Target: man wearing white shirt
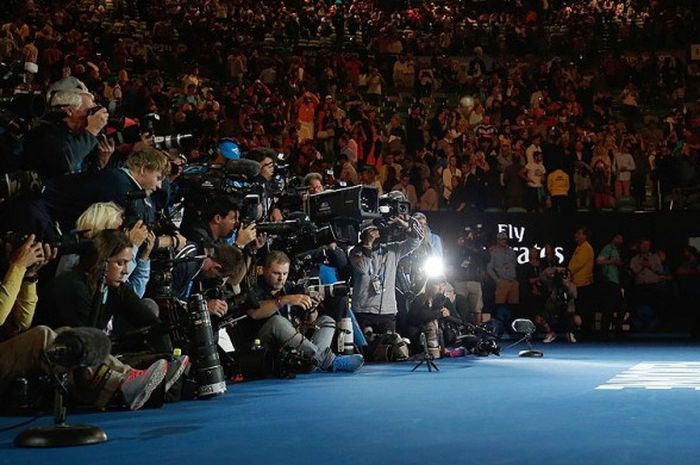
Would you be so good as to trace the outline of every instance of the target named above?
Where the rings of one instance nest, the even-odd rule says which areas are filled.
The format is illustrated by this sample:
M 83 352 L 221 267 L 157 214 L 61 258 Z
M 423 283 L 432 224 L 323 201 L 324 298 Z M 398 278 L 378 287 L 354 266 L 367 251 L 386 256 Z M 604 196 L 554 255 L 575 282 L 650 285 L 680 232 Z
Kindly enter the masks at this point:
M 447 204 L 451 198 L 453 192 L 452 187 L 452 177 L 462 177 L 462 173 L 460 169 L 457 168 L 457 158 L 454 154 L 449 157 L 449 164 L 447 168 L 443 170 L 442 175 L 444 188 L 443 191 L 443 198 Z

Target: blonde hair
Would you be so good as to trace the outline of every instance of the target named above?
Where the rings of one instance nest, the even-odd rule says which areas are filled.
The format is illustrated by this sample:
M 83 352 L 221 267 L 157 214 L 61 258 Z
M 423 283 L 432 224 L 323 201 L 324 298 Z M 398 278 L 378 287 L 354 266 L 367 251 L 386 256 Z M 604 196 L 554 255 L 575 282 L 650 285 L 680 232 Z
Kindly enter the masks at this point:
M 96 234 L 107 229 L 116 229 L 122 225 L 124 210 L 114 202 L 99 202 L 91 205 L 84 211 L 76 221 L 75 225 L 77 231 L 85 231 L 86 238 L 91 238 Z
M 169 172 L 169 158 L 162 152 L 154 148 L 146 148 L 142 150 L 131 154 L 126 161 L 126 164 L 129 170 L 133 172 L 138 171 L 139 168 L 144 168 L 150 170 L 157 171 L 165 175 Z

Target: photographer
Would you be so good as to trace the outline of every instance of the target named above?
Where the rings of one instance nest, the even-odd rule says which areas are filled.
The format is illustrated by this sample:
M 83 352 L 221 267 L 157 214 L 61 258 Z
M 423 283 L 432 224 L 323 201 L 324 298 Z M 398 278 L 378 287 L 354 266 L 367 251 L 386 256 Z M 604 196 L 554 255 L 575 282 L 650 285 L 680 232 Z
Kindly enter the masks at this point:
M 408 231 L 406 239 L 400 242 L 380 243 L 380 230 L 375 226 L 370 226 L 363 229 L 360 235 L 360 243 L 353 247 L 348 254 L 353 268 L 353 282 L 352 309 L 364 332 L 368 326 L 376 333 L 394 332 L 396 328 L 397 305 L 395 292 L 397 269 L 400 260 L 409 254 L 419 246 L 423 238 L 423 231 L 417 220 L 410 218 L 408 222 L 397 217 L 391 223 L 398 223 Z
M 444 294 L 446 289 L 446 283 L 444 277 L 431 278 L 426 282 L 425 290 L 416 297 L 411 303 L 409 313 L 409 332 L 407 335 L 413 342 L 412 346 L 417 347 L 422 351 L 417 337 L 421 332 L 425 333 L 429 352 L 434 357 L 439 358 L 441 354 L 439 328 L 438 319 L 445 318 L 451 316 L 456 316 L 453 304 Z
M 155 236 L 140 219 L 130 228 L 123 229 L 133 246 L 133 256 L 128 268 L 127 281 L 140 299 L 144 296 L 150 275 L 150 257 L 155 241 Z M 79 240 L 88 240 L 101 231 L 108 229 L 121 229 L 124 221 L 124 210 L 113 202 L 98 202 L 87 208 L 75 223 L 75 229 L 80 235 Z M 69 271 L 79 260 L 79 254 L 65 254 L 60 257 L 56 275 Z
M 106 109 L 96 106 L 93 96 L 83 82 L 73 77 L 67 77 L 53 84 L 49 89 L 47 96 L 49 112 L 39 125 L 27 134 L 24 141 L 25 159 L 25 167 L 39 172 L 44 180 L 69 173 L 80 172 L 83 168 L 83 161 L 98 144 L 97 136 L 107 124 L 109 114 Z
M 458 238 L 457 244 L 459 248 L 453 259 L 451 270 L 455 286 L 456 293 L 465 297 L 469 303 L 469 318 L 464 321 L 480 325 L 483 306 L 482 289 L 481 282 L 484 276 L 488 255 L 481 240 L 481 226 L 477 225 L 476 232 L 468 226 Z
M 203 253 L 212 249 L 214 245 L 226 243 L 236 232 L 235 244 L 241 249 L 256 239 L 255 223 L 252 223 L 235 231 L 239 224 L 240 213 L 238 205 L 231 197 L 216 197 L 203 207 L 199 220 L 196 220 L 182 230 L 189 240 L 196 244 L 199 252 Z
M 200 290 L 210 294 L 221 289 L 224 284 L 235 286 L 239 285 L 244 278 L 247 271 L 247 259 L 244 255 L 244 251 L 234 245 L 222 244 L 216 244 L 210 252 L 210 255 L 202 259 L 190 260 L 179 263 L 172 269 L 172 294 L 179 299 L 185 300 L 189 298 L 191 294 Z M 226 300 L 216 297 L 207 299 L 207 309 L 212 316 L 223 317 L 228 313 L 229 307 Z
M 294 288 L 287 281 L 290 265 L 290 259 L 285 253 L 273 250 L 268 255 L 264 264 L 262 274 L 258 279 L 257 292 L 260 307 L 246 312 L 249 318 L 242 321 L 238 329 L 246 344 L 259 337 L 265 345 L 277 348 L 297 349 L 305 356 L 313 359 L 316 368 L 326 371 L 344 371 L 353 372 L 360 368 L 364 361 L 362 355 L 350 355 L 336 356 L 330 348 L 336 327 L 333 319 L 325 315 L 319 316 L 316 308 L 318 304 L 301 289 Z M 286 319 L 283 313 L 290 317 Z M 309 332 L 313 333 L 307 338 Z
M 37 326 L 27 330 L 31 326 L 37 301 L 36 289 L 37 271 L 56 256 L 56 250 L 45 244 L 36 242 L 32 234 L 12 257 L 9 268 L 0 286 L 0 394 L 4 392 L 17 378 L 39 376 L 54 370 L 43 356 L 52 346 L 57 333 L 45 326 Z M 112 356 L 108 356 L 99 367 L 91 367 L 73 370 L 71 379 L 87 402 L 93 400 L 97 408 L 103 408 L 116 392 L 120 393 L 129 409 L 136 410 L 142 406 L 167 375 L 168 363 L 164 360 L 158 360 L 145 370 L 136 370 L 120 362 Z M 172 376 L 169 381 L 176 380 Z M 68 327 L 61 330 L 69 331 Z
M 180 251 L 187 243 L 187 239 L 175 231 L 159 231 L 156 223 L 157 211 L 151 195 L 161 187 L 164 176 L 169 172 L 170 164 L 166 155 L 156 149 L 148 148 L 130 155 L 125 167 L 102 170 L 98 175 L 86 174 L 58 178 L 47 186 L 44 196 L 45 201 L 53 217 L 66 230 L 72 229 L 77 218 L 92 204 L 98 202 L 114 202 L 125 210 L 125 223 L 131 228 L 139 219 L 152 231 L 157 234 L 154 249 L 171 247 Z
M 94 236 L 90 249 L 81 254 L 79 262 L 73 270 L 59 276 L 50 284 L 41 306 L 41 315 L 52 328 L 66 326 L 77 327 L 90 326 L 105 330 L 110 319 L 114 316 L 114 330 L 117 335 L 131 331 L 149 329 L 146 339 L 152 350 L 159 353 L 172 353 L 172 345 L 168 336 L 152 329 L 162 326 L 156 303 L 149 299 L 140 299 L 134 292 L 131 286 L 124 282 L 133 256 L 132 243 L 123 232 L 116 230 L 104 230 Z

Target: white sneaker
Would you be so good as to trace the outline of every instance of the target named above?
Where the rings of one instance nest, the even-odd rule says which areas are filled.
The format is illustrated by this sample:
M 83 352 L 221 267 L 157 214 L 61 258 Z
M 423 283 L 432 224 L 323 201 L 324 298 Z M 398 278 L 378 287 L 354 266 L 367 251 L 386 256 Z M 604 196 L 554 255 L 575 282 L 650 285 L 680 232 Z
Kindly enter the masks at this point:
M 575 337 L 574 333 L 570 332 L 571 333 L 567 333 L 567 338 L 568 342 L 572 343 L 576 343 L 577 341 Z
M 557 336 L 555 332 L 550 332 L 549 334 L 548 332 L 543 340 L 543 343 L 547 344 L 553 342 L 555 339 L 556 341 Z

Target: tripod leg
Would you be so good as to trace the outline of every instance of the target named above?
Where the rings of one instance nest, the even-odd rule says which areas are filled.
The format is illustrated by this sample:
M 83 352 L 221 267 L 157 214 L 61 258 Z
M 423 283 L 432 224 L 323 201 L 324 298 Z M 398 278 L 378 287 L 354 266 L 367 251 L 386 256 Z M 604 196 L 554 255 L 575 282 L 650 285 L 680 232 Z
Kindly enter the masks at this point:
M 419 362 L 419 363 L 415 365 L 411 371 L 413 372 L 417 369 L 425 362 L 426 362 L 426 359 L 424 359 Z

